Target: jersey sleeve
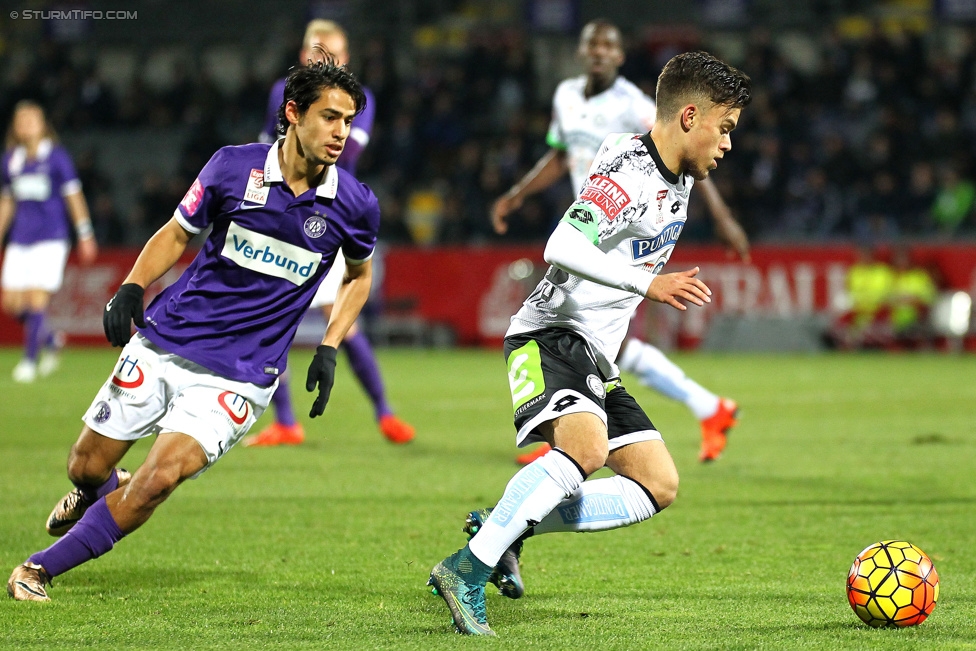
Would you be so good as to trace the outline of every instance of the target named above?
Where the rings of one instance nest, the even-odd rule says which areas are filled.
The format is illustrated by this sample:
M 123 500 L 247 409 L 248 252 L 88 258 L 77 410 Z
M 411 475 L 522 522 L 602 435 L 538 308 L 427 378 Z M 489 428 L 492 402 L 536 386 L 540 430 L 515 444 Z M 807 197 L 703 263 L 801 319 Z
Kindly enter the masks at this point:
M 624 229 L 629 223 L 639 218 L 642 213 L 639 209 L 640 181 L 632 171 L 625 169 L 613 171 L 606 171 L 595 165 L 591 169 L 591 174 L 575 200 L 563 216 L 562 221 L 567 222 L 583 233 L 592 244 L 597 245 Z
M 173 215 L 184 229 L 195 234 L 200 233 L 213 222 L 220 204 L 221 183 L 225 176 L 226 170 L 224 149 L 220 149 L 212 157 L 204 167 L 189 189 Z
M 380 212 L 378 200 L 369 188 L 364 186 L 369 195 L 361 218 L 355 222 L 342 245 L 342 251 L 347 263 L 355 265 L 364 263 L 372 257 L 376 244 L 380 220 Z
M 72 161 L 67 151 L 61 147 L 57 147 L 52 154 L 52 185 L 56 185 L 61 196 L 65 197 L 81 191 L 82 185 Z

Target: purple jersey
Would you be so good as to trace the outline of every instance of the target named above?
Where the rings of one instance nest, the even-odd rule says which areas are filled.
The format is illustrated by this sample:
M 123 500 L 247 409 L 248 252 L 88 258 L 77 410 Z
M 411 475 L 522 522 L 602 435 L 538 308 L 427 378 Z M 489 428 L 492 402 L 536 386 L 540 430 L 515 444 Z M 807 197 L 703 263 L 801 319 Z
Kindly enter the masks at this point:
M 355 175 L 358 158 L 368 143 L 372 132 L 376 113 L 374 97 L 368 88 L 363 87 L 363 91 L 366 97 L 366 106 L 363 111 L 354 118 L 350 134 L 345 144 L 344 149 L 336 165 L 341 168 Z M 260 142 L 270 142 L 277 138 L 278 110 L 284 100 L 285 78 L 281 78 L 273 85 L 269 95 L 265 125 L 260 137 Z
M 63 197 L 81 191 L 81 185 L 69 155 L 63 147 L 45 139 L 39 144 L 36 157 L 32 160 L 27 158 L 26 147 L 20 146 L 9 150 L 4 154 L 0 171 L 0 184 L 3 192 L 12 194 L 16 206 L 12 224 L 9 230 L 9 243 L 30 244 L 43 241 L 70 239 L 69 217 Z
M 286 369 L 286 356 L 300 322 L 340 248 L 350 264 L 362 263 L 371 257 L 376 240 L 380 214 L 377 200 L 371 190 L 344 171 L 330 165 L 320 185 L 296 197 L 283 181 L 278 159 L 278 143 L 225 147 L 217 151 L 198 176 L 173 215 L 185 230 L 197 234 L 212 224 L 212 231 L 198 255 L 177 281 L 162 291 L 146 308 L 147 327 L 139 332 L 160 346 L 229 379 L 268 386 Z

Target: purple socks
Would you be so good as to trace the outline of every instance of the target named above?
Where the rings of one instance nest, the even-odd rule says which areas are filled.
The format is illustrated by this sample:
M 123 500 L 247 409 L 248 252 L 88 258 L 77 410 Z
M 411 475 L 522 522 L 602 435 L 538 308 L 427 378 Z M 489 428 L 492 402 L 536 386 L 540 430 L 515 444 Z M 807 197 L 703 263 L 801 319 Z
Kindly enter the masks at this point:
M 364 333 L 360 332 L 351 337 L 347 337 L 343 344 L 354 372 L 373 403 L 376 419 L 393 413 L 386 401 L 385 391 L 378 366 L 369 342 Z
M 276 422 L 289 427 L 297 424 L 292 406 L 289 384 L 289 378 L 290 372 L 286 371 L 279 379 L 279 384 L 272 397 L 271 401 L 275 408 Z
M 42 566 L 51 577 L 60 575 L 75 567 L 100 556 L 112 549 L 115 543 L 122 539 L 124 535 L 113 518 L 103 496 L 87 510 L 85 514 L 68 533 L 48 548 L 31 556 L 28 561 Z
M 27 312 L 24 316 L 24 358 L 36 362 L 42 342 L 41 337 L 43 328 L 44 316 L 44 312 Z

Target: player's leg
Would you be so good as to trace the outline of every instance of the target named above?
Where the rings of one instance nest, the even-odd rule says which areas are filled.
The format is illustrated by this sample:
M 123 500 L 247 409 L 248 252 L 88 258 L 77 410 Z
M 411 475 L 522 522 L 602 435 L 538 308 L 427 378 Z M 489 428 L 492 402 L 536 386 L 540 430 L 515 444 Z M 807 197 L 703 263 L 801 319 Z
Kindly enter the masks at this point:
M 8 583 L 8 594 L 19 600 L 48 600 L 44 586 L 56 577 L 111 550 L 117 542 L 146 522 L 158 506 L 185 480 L 195 475 L 207 466 L 207 456 L 195 438 L 179 433 L 167 433 L 158 435 L 145 461 L 134 474 L 128 485 L 117 488 L 91 505 L 74 527 L 50 547 L 30 556 L 25 563 L 15 569 Z
M 509 482 L 500 500 L 465 547 L 438 564 L 432 572 L 429 582 L 446 601 L 458 631 L 470 634 L 491 634 L 484 607 L 484 588 L 499 561 L 528 528 L 538 523 L 560 502 L 574 493 L 587 475 L 605 464 L 608 451 L 606 420 L 603 404 L 605 389 L 585 342 L 578 335 L 560 330 L 506 338 L 505 349 L 519 441 L 544 440 L 556 447 L 547 454 L 521 469 Z
M 117 488 L 127 484 L 131 476 L 126 470 L 116 467 L 133 443 L 133 440 L 117 440 L 99 434 L 86 424 L 70 451 L 67 466 L 68 479 L 76 486 L 57 503 L 47 520 L 46 529 L 53 536 L 62 536 L 76 524 L 91 505 Z
M 726 445 L 728 432 L 737 422 L 738 407 L 734 400 L 719 397 L 687 376 L 682 369 L 669 360 L 658 348 L 632 337 L 626 343 L 617 361 L 620 369 L 636 374 L 642 383 L 670 398 L 684 403 L 700 422 L 702 431 L 702 444 L 699 459 L 703 461 L 711 461 L 718 457 Z
M 677 493 L 678 475 L 672 459 L 660 434 L 638 404 L 622 385 L 618 384 L 609 391 L 605 402 L 608 419 L 609 452 L 607 464 L 618 476 L 585 481 L 576 492 L 557 506 L 547 518 L 531 529 L 532 535 L 563 531 L 600 531 L 635 524 L 651 517 L 671 504 Z

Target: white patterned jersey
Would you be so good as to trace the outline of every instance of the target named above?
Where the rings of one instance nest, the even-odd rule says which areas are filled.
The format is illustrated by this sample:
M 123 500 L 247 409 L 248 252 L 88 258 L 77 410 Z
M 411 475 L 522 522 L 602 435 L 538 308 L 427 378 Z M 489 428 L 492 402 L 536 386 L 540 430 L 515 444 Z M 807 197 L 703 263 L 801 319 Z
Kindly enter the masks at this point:
M 560 83 L 554 95 L 552 120 L 547 136 L 547 143 L 550 147 L 565 150 L 574 192 L 578 192 L 585 182 L 589 168 L 606 137 L 612 133 L 646 133 L 652 128 L 656 115 L 656 106 L 653 100 L 647 96 L 634 84 L 619 75 L 609 89 L 587 99 L 584 94 L 587 77 L 583 76 L 567 79 Z
M 590 169 L 587 182 L 563 217 L 609 257 L 631 266 L 643 266 L 652 273 L 659 273 L 668 260 L 687 219 L 687 207 L 693 180 L 689 175 L 674 175 L 663 163 L 653 142 L 647 135 L 611 134 L 606 139 Z M 553 327 L 576 330 L 590 345 L 600 369 L 609 380 L 619 374 L 614 361 L 627 332 L 629 321 L 643 297 L 627 291 L 602 285 L 551 266 L 546 275 L 513 318 L 507 336 Z

